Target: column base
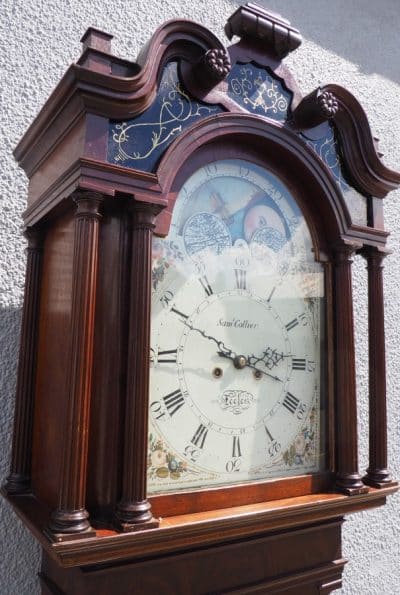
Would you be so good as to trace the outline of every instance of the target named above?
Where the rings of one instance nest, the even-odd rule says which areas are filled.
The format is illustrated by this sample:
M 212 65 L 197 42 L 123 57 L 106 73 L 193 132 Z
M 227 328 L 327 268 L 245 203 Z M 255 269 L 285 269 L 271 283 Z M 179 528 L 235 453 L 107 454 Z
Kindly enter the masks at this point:
M 70 511 L 56 510 L 51 516 L 50 522 L 44 533 L 53 541 L 67 541 L 89 537 L 96 537 L 96 532 L 91 526 L 88 519 L 89 515 L 85 509 L 74 511 Z
M 113 524 L 118 531 L 125 532 L 132 532 L 142 530 L 157 528 L 159 525 L 159 521 L 152 516 L 150 503 L 146 500 L 141 502 L 121 503 L 118 505 L 114 515 Z
M 358 494 L 367 493 L 369 488 L 364 484 L 360 475 L 356 473 L 350 474 L 340 473 L 336 475 L 335 487 L 335 491 L 349 495 L 354 495 Z
M 97 536 L 96 532 L 91 526 L 87 530 L 76 533 L 58 533 L 54 532 L 48 527 L 43 530 L 43 534 L 49 539 L 49 541 L 58 543 L 62 542 L 66 542 L 85 539 L 95 537 Z
M 159 527 L 159 520 L 152 517 L 149 521 L 133 524 L 135 523 L 122 522 L 115 518 L 114 521 L 114 526 L 119 532 L 125 533 L 141 531 L 149 529 L 154 529 Z
M 387 469 L 377 469 L 373 470 L 368 468 L 366 475 L 362 479 L 363 483 L 367 485 L 378 489 L 397 485 L 398 483 L 391 478 L 389 473 Z
M 7 478 L 4 488 L 7 494 L 12 495 L 26 494 L 31 492 L 31 481 L 30 477 L 23 474 L 11 473 Z

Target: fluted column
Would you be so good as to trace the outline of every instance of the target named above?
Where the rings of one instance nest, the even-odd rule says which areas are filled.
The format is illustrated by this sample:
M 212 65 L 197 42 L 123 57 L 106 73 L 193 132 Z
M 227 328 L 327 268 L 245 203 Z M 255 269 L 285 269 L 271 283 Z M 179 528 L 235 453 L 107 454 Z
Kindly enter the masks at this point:
M 18 494 L 30 491 L 31 483 L 31 462 L 33 419 L 33 406 L 34 402 L 37 343 L 39 320 L 42 238 L 40 232 L 33 229 L 28 229 L 25 234 L 28 240 L 26 273 L 19 356 L 12 453 L 10 475 L 8 476 L 5 488 L 8 494 Z
M 335 356 L 336 376 L 335 380 L 336 428 L 336 477 L 335 486 L 337 490 L 349 495 L 362 493 L 368 490 L 364 485 L 358 470 L 357 410 L 355 362 L 352 286 L 351 259 L 354 247 L 343 245 L 337 249 L 335 256 L 335 284 L 334 289 L 335 311 Z
M 89 418 L 91 390 L 94 323 L 98 252 L 99 221 L 100 217 L 99 209 L 103 199 L 102 194 L 86 191 L 78 191 L 72 196 L 76 204 L 73 267 L 73 276 L 70 341 L 67 380 L 67 408 L 64 431 L 64 452 L 58 509 L 52 513 L 49 529 L 56 540 L 71 539 L 75 535 L 78 539 L 85 532 L 85 537 L 96 535 L 89 525 L 88 514 L 85 508 Z
M 152 516 L 150 504 L 147 499 L 147 465 L 149 378 L 150 330 L 151 287 L 151 255 L 153 230 L 155 225 L 155 217 L 160 209 L 154 205 L 136 202 L 132 209 L 132 252 L 130 294 L 129 339 L 127 359 L 127 388 L 125 406 L 125 416 L 122 493 L 115 512 L 115 524 L 118 529 L 125 532 L 154 527 L 159 524 Z
M 360 253 L 366 258 L 368 275 L 368 313 L 369 327 L 368 331 L 369 341 L 369 465 L 366 475 L 363 479 L 364 483 L 377 488 L 386 487 L 394 483 L 391 478 L 387 468 L 387 426 L 386 403 L 386 373 L 385 350 L 384 315 L 383 277 L 383 267 L 382 262 L 386 254 L 373 247 L 367 247 Z

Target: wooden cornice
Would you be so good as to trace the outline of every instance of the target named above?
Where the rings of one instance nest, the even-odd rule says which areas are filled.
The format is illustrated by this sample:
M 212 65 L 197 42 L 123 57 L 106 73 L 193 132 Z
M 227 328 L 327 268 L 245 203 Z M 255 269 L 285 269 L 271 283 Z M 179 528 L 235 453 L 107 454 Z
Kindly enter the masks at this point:
M 78 63 L 70 66 L 28 130 L 14 150 L 14 156 L 25 171 L 30 170 L 29 155 L 44 141 L 47 146 L 46 133 L 51 129 L 51 136 L 60 142 L 63 138 L 84 113 L 89 112 L 109 118 L 128 118 L 141 113 L 152 103 L 157 92 L 159 81 L 158 74 L 166 62 L 176 56 L 194 62 L 202 57 L 208 49 L 226 50 L 217 37 L 202 25 L 186 20 L 173 20 L 161 25 L 139 55 L 137 63 L 129 63 L 98 49 L 84 47 L 84 53 Z M 89 55 L 110 61 L 110 73 L 115 64 L 121 69 L 121 64 L 125 64 L 125 70 L 133 72 L 140 68 L 139 72 L 133 76 L 125 76 L 102 72 L 90 66 Z M 55 125 L 59 134 L 53 134 Z
M 341 147 L 346 166 L 355 186 L 363 193 L 382 198 L 400 185 L 400 173 L 385 166 L 377 153 L 374 141 L 366 114 L 357 99 L 349 91 L 338 85 L 330 84 L 323 87 L 321 91 L 327 91 L 335 95 L 339 104 L 339 108 L 333 119 L 339 135 Z
M 347 173 L 355 188 L 365 195 L 369 195 L 382 198 L 400 185 L 400 173 L 385 166 L 378 154 L 367 117 L 359 101 L 347 89 L 335 84 L 327 84 L 302 99 L 293 112 L 294 125 L 301 129 L 313 127 L 328 119 L 333 122 L 338 134 L 343 158 Z
M 39 114 L 15 149 L 14 155 L 29 177 L 43 163 L 56 147 L 87 113 L 94 114 L 109 119 L 127 119 L 140 114 L 151 105 L 157 93 L 160 79 L 160 72 L 167 61 L 178 57 L 195 67 L 194 77 L 198 82 L 197 72 L 206 52 L 213 50 L 228 55 L 224 46 L 216 36 L 202 25 L 188 20 L 172 20 L 159 27 L 139 56 L 137 62 L 122 61 L 108 53 L 110 35 L 90 30 L 90 42 L 85 40 L 84 51 L 78 63 L 70 66 Z M 385 166 L 377 153 L 367 117 L 357 99 L 342 86 L 330 84 L 323 87 L 301 101 L 298 93 L 294 91 L 294 124 L 299 129 L 313 127 L 322 114 L 309 109 L 309 104 L 318 99 L 317 109 L 321 109 L 321 98 L 327 97 L 334 98 L 334 111 L 328 103 L 323 105 L 322 119 L 331 119 L 337 130 L 348 176 L 355 188 L 364 194 L 381 198 L 400 185 L 400 174 Z M 247 32 L 240 43 L 229 47 L 232 62 L 269 54 L 265 44 L 278 42 L 275 33 L 269 41 L 260 42 L 267 35 L 268 23 L 278 27 L 278 20 L 262 10 L 256 20 L 258 24 L 251 35 Z M 226 93 L 224 85 L 215 81 L 210 83 L 210 89 L 203 92 L 194 92 L 194 95 L 207 102 L 216 100 L 230 111 L 241 111 L 240 106 L 233 105 Z M 254 5 L 245 5 L 231 17 L 238 28 L 246 28 L 255 14 Z M 280 59 L 284 55 L 275 48 L 275 69 L 282 67 Z M 283 80 L 288 87 L 296 91 L 287 72 Z M 288 43 L 292 39 L 288 23 L 284 37 Z M 96 34 L 102 38 L 102 43 L 96 45 Z M 301 115 L 296 124 L 296 113 Z M 300 42 L 295 35 L 292 41 Z

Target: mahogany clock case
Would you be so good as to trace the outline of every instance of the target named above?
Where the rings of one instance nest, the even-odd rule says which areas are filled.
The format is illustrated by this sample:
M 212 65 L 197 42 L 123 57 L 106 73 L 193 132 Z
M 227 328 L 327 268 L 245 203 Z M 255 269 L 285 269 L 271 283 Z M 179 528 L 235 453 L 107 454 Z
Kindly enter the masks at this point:
M 28 208 L 24 216 L 29 243 L 11 472 L 4 493 L 45 550 L 42 572 L 43 593 L 105 593 L 117 579 L 123 595 L 135 580 L 140 593 L 200 593 L 329 592 L 339 585 L 344 562 L 340 552 L 340 528 L 344 514 L 384 504 L 387 495 L 398 490 L 387 469 L 385 371 L 382 260 L 387 252 L 382 205 L 385 194 L 400 185 L 400 175 L 384 166 L 378 157 L 366 116 L 357 100 L 345 89 L 331 84 L 303 98 L 281 59 L 301 43 L 300 33 L 284 20 L 252 4 L 240 7 L 227 22 L 226 33 L 241 38 L 227 49 L 208 29 L 188 21 L 170 21 L 158 29 L 135 64 L 113 57 L 110 51 L 110 35 L 91 29 L 83 36 L 84 52 L 76 65 L 72 65 L 14 152 L 30 179 Z M 167 236 L 178 192 L 190 175 L 210 162 L 240 158 L 268 170 L 286 186 L 302 213 L 310 231 L 314 256 L 324 269 L 324 312 L 320 448 L 324 462 L 319 472 L 236 485 L 147 495 L 152 238 Z M 369 468 L 363 478 L 358 470 L 357 411 L 351 261 L 356 252 L 366 259 L 368 270 L 370 418 Z M 161 120 L 166 111 L 172 116 L 170 124 Z M 159 116 L 159 128 L 154 129 L 154 115 Z

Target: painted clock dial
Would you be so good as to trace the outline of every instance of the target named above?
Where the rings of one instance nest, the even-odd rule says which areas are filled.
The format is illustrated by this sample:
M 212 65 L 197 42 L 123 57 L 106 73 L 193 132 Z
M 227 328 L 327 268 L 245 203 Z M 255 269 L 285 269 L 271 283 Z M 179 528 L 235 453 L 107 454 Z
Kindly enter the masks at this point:
M 233 159 L 213 162 L 197 170 L 183 185 L 178 195 L 168 237 L 154 238 L 152 281 L 153 285 L 152 310 L 148 476 L 148 493 L 157 493 L 239 483 L 316 472 L 323 468 L 321 394 L 324 344 L 323 329 L 324 297 L 324 275 L 322 265 L 315 261 L 310 232 L 298 204 L 281 181 L 269 171 L 247 161 Z

